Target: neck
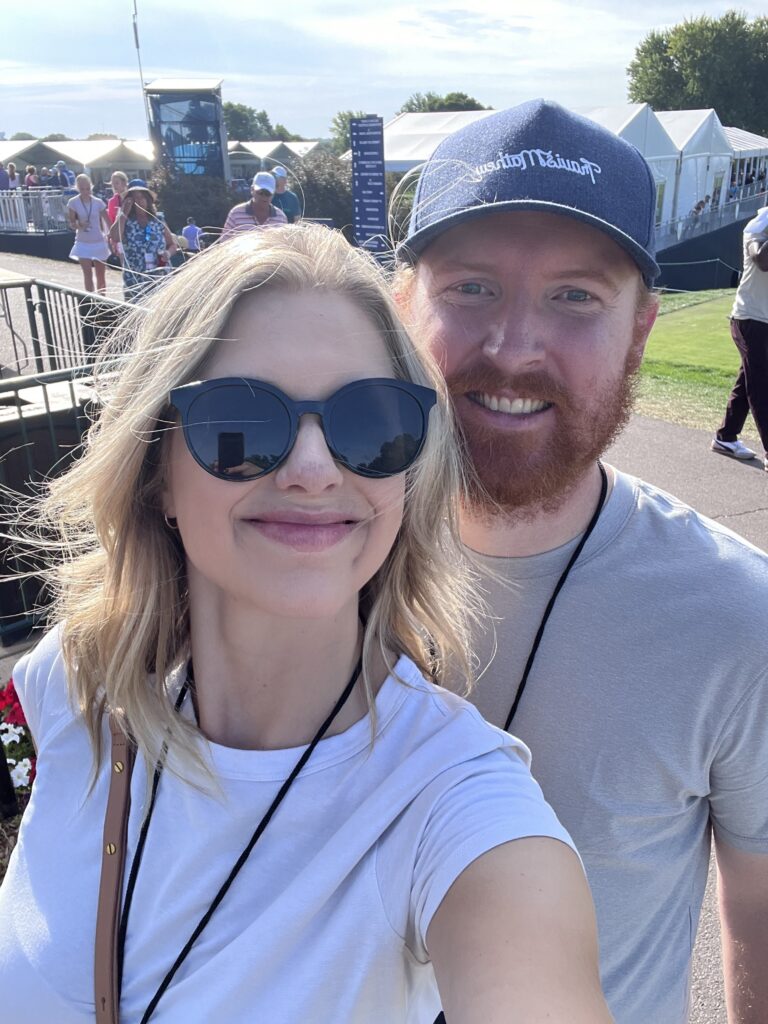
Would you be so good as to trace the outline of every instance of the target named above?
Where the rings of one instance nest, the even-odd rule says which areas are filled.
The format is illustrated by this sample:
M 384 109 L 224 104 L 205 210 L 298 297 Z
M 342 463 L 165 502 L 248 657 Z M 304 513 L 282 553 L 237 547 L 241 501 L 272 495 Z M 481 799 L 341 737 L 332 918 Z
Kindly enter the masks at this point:
M 212 600 L 196 586 L 193 575 L 190 579 L 190 618 L 195 684 L 201 730 L 207 738 L 222 745 L 244 749 L 284 749 L 309 743 L 335 704 L 356 665 L 360 652 L 360 629 L 356 602 L 342 610 L 334 619 L 287 619 L 262 613 L 236 602 Z M 358 685 L 326 735 L 342 732 L 366 714 L 368 710 L 363 688 Z
M 559 547 L 583 533 L 595 511 L 600 494 L 602 480 L 596 463 L 573 485 L 555 509 L 526 509 L 512 514 L 491 516 L 478 514 L 466 506 L 461 512 L 461 536 L 465 545 L 477 553 L 500 557 L 522 557 L 541 553 Z M 611 468 L 607 467 L 609 494 L 615 477 Z

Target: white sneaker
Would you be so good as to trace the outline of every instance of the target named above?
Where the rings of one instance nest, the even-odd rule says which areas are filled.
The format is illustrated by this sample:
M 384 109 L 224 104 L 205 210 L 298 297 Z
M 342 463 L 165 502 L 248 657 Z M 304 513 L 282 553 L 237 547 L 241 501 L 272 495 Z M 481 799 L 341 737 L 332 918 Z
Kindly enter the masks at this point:
M 732 442 L 720 440 L 716 438 L 711 441 L 711 450 L 718 453 L 740 460 L 748 460 L 756 457 L 756 453 L 738 440 Z

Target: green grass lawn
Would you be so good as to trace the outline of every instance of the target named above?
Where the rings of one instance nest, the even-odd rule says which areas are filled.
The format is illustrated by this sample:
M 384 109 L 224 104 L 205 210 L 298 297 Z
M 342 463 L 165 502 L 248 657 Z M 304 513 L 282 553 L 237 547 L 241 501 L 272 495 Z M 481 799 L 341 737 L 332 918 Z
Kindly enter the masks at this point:
M 714 431 L 719 424 L 740 364 L 738 353 L 730 336 L 728 319 L 733 300 L 734 290 L 720 290 L 662 296 L 660 314 L 649 339 L 641 374 L 637 412 L 696 428 Z M 755 428 L 750 416 L 743 436 L 756 440 Z

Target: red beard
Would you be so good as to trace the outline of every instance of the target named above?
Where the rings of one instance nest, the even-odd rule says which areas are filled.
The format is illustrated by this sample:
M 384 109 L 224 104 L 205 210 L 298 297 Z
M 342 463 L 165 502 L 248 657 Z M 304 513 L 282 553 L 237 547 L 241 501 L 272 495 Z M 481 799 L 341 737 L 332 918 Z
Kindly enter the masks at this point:
M 484 366 L 447 378 L 453 398 L 470 393 L 495 393 L 508 388 L 518 397 L 540 399 L 552 404 L 557 426 L 543 439 L 533 431 L 512 435 L 473 423 L 465 425 L 457 415 L 461 443 L 470 463 L 467 502 L 474 515 L 529 519 L 542 512 L 551 512 L 557 509 L 573 487 L 610 445 L 627 423 L 634 403 L 639 359 L 634 345 L 628 354 L 621 378 L 608 385 L 589 405 L 576 402 L 573 396 L 546 373 L 534 372 L 506 378 L 490 367 Z

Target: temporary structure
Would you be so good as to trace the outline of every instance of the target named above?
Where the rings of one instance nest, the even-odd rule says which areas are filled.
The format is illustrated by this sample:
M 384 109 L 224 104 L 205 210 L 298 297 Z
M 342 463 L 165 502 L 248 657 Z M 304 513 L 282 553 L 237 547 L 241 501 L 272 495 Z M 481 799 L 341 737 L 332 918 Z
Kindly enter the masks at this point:
M 492 110 L 421 113 L 401 113 L 384 126 L 385 171 L 404 172 L 423 164 L 443 139 L 469 124 L 496 112 Z
M 673 219 L 684 217 L 689 214 L 698 202 L 711 196 L 710 209 L 717 209 L 725 203 L 733 153 L 718 117 L 714 109 L 700 109 L 657 112 L 656 116 L 678 149 L 679 154 L 675 209 L 672 214 Z
M 649 164 L 654 175 L 657 190 L 656 225 L 668 222 L 673 215 L 678 156 L 677 147 L 647 103 L 614 106 L 578 109 L 577 112 L 608 129 L 637 148 Z

